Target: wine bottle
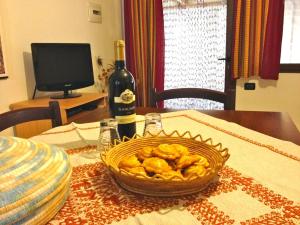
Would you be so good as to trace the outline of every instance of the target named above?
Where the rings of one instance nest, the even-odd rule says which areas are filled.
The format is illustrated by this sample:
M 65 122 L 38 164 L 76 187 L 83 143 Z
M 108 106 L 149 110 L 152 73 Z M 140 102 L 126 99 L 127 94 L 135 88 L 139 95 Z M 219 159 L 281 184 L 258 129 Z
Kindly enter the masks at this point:
M 126 69 L 125 60 L 125 43 L 122 39 L 115 42 L 115 69 L 109 79 L 109 89 L 108 93 L 109 101 L 109 107 L 112 118 L 113 117 L 117 120 L 118 124 L 118 130 L 121 140 L 125 136 L 129 138 L 133 137 L 136 132 L 135 95 L 135 82 L 134 78 L 130 72 Z

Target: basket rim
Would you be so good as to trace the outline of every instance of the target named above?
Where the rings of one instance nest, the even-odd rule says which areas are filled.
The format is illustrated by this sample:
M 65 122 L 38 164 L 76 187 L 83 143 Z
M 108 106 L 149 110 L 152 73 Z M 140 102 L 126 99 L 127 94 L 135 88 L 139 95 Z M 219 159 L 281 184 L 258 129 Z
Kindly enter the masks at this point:
M 119 141 L 115 141 L 113 147 L 105 151 L 101 152 L 100 156 L 102 160 L 105 165 L 113 175 L 118 177 L 121 176 L 127 177 L 135 180 L 146 181 L 151 181 L 156 183 L 173 182 L 189 182 L 197 180 L 202 180 L 207 178 L 214 177 L 223 166 L 230 156 L 228 148 L 223 148 L 222 143 L 214 144 L 212 138 L 204 139 L 201 134 L 193 136 L 189 130 L 181 134 L 176 130 L 168 134 L 163 130 L 154 135 L 148 132 L 148 136 L 144 136 L 136 135 L 131 139 L 126 137 Z M 138 175 L 131 173 L 122 169 L 120 169 L 116 166 L 111 165 L 108 158 L 111 152 L 115 151 L 116 149 L 123 145 L 129 145 L 140 140 L 165 139 L 165 138 L 178 139 L 192 140 L 200 144 L 205 146 L 216 153 L 221 158 L 221 162 L 220 162 L 206 174 L 202 176 L 194 176 L 186 178 L 182 178 L 177 176 L 171 176 L 167 178 L 163 176 L 153 177 Z M 155 179 L 160 178 L 162 179 Z

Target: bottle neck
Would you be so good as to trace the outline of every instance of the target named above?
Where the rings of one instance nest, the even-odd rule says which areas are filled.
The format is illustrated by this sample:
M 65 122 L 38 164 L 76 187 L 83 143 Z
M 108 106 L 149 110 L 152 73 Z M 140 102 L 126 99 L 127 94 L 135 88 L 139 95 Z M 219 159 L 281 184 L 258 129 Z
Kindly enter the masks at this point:
M 120 70 L 125 68 L 125 42 L 123 40 L 119 40 L 115 42 L 115 58 L 116 60 L 115 64 L 115 68 L 116 70 Z
M 121 69 L 125 69 L 125 60 L 117 60 L 116 59 L 115 64 L 116 69 L 121 70 Z

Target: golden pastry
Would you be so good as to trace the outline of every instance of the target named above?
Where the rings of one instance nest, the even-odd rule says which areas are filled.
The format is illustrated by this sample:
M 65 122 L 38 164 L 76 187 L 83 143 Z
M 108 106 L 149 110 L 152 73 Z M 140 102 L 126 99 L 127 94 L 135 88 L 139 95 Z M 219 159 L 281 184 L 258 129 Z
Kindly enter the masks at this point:
M 155 156 L 165 159 L 169 160 L 173 160 L 180 157 L 180 153 L 176 150 L 176 148 L 168 144 L 160 144 L 158 147 L 153 149 L 152 154 Z
M 153 147 L 147 146 L 148 147 L 143 147 L 142 149 L 137 152 L 137 155 L 138 159 L 142 160 L 143 161 L 144 159 L 152 157 L 152 155 Z
M 125 170 L 133 174 L 147 176 L 147 174 L 144 168 L 145 167 L 143 167 L 139 166 L 141 167 L 128 168 L 124 168 Z
M 208 166 L 209 168 L 209 163 L 206 158 L 201 156 L 201 159 L 200 160 L 196 162 L 196 164 L 201 165 L 207 168 Z
M 127 157 L 120 161 L 118 165 L 119 168 L 132 168 L 141 166 L 141 164 L 138 159 L 135 155 L 134 155 Z
M 186 177 L 199 176 L 204 176 L 206 174 L 206 170 L 203 165 L 199 165 L 195 164 L 197 165 L 193 165 L 185 169 L 183 174 L 185 178 Z
M 189 152 L 188 148 L 182 145 L 178 144 L 171 144 L 171 146 L 175 148 L 180 154 L 181 156 L 185 155 L 189 155 L 190 152 Z
M 170 178 L 174 177 L 183 178 L 182 174 L 181 174 L 180 170 L 177 171 L 171 170 L 167 172 L 164 172 L 160 175 L 165 178 Z
M 177 161 L 177 168 L 180 169 L 185 168 L 200 160 L 202 157 L 199 155 L 184 155 L 180 157 Z
M 160 158 L 154 157 L 150 158 L 146 158 L 143 162 L 143 166 L 147 172 L 153 172 L 159 174 L 164 173 L 162 172 L 167 172 L 171 170 L 173 170 L 172 169 L 165 160 Z

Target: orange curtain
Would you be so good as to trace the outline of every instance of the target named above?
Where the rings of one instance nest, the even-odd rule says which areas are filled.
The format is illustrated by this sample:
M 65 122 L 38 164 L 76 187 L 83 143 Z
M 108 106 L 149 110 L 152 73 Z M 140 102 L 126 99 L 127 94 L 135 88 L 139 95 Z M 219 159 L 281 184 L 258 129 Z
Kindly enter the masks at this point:
M 134 75 L 136 82 L 136 86 L 137 106 L 150 106 L 150 90 L 155 87 L 158 91 L 162 91 L 164 86 L 164 38 L 163 17 L 162 0 L 124 0 L 124 15 L 125 33 L 127 69 Z
M 238 78 L 242 77 L 247 78 L 251 76 L 259 76 L 264 79 L 272 79 L 277 80 L 279 72 L 280 62 L 281 47 L 283 27 L 284 0 L 234 0 L 233 38 L 232 45 L 232 74 L 233 78 Z

